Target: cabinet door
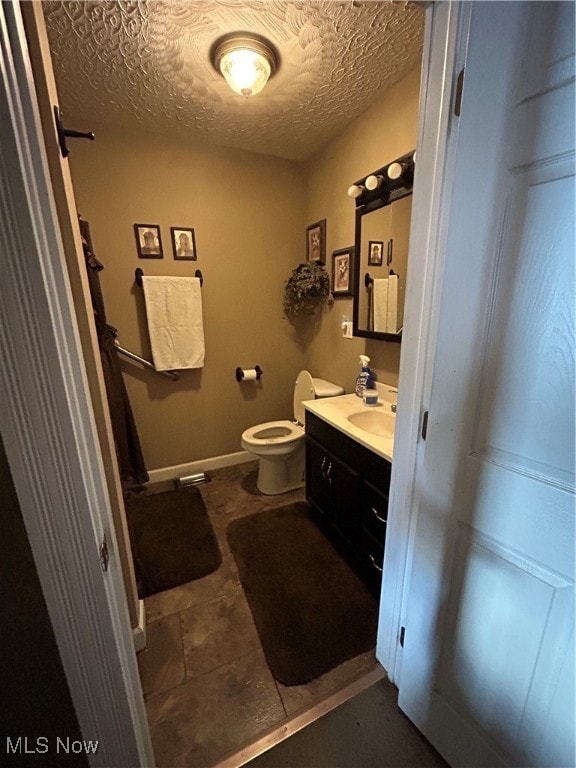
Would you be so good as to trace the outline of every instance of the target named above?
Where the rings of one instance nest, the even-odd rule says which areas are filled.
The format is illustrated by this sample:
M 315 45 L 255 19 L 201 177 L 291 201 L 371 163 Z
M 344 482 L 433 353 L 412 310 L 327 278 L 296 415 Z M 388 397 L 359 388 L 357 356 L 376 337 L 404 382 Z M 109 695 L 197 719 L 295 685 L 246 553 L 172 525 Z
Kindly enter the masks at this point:
M 306 437 L 306 487 L 307 499 L 319 512 L 328 517 L 332 517 L 331 489 L 331 485 L 328 480 L 327 474 L 330 458 L 330 453 L 319 443 L 312 438 Z
M 360 514 L 360 475 L 346 464 L 332 455 L 328 469 L 327 478 L 330 485 L 334 524 L 345 539 L 356 549 L 359 541 L 361 519 Z

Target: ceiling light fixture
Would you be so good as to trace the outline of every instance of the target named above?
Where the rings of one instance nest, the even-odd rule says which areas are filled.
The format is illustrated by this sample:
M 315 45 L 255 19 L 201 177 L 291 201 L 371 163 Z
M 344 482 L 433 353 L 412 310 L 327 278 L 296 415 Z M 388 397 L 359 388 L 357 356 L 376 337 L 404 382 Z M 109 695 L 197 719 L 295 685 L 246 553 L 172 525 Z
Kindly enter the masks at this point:
M 279 56 L 275 47 L 266 39 L 256 34 L 243 32 L 228 34 L 216 40 L 211 49 L 210 55 L 211 61 L 216 70 L 223 76 L 231 89 L 238 94 L 247 97 L 255 95 L 262 91 L 270 77 L 274 75 L 279 66 Z

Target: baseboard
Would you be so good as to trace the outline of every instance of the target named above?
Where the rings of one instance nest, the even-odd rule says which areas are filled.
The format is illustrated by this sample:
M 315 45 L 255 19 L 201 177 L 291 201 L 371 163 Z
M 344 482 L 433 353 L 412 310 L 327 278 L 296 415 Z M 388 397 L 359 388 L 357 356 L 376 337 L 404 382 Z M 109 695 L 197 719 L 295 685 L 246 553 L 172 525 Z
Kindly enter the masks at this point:
M 136 652 L 143 651 L 146 647 L 146 620 L 144 602 L 143 600 L 138 600 L 138 625 L 132 629 L 133 635 L 134 647 Z
M 246 451 L 242 451 L 234 453 L 223 455 L 201 460 L 173 466 L 152 470 L 148 472 L 151 483 L 155 483 L 178 478 L 199 472 L 205 472 L 257 460 L 254 455 Z

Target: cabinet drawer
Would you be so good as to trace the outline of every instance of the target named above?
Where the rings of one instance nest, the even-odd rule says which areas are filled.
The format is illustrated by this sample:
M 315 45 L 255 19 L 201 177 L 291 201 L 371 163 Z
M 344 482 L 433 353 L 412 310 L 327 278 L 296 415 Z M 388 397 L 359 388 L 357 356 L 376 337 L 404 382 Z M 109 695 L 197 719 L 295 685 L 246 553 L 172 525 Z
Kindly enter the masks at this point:
M 380 584 L 382 577 L 384 550 L 381 544 L 365 531 L 364 532 L 362 552 L 362 565 L 364 571 L 372 583 Z
M 386 533 L 388 509 L 388 495 L 383 493 L 369 483 L 364 482 L 362 488 L 362 523 L 365 529 L 384 547 Z

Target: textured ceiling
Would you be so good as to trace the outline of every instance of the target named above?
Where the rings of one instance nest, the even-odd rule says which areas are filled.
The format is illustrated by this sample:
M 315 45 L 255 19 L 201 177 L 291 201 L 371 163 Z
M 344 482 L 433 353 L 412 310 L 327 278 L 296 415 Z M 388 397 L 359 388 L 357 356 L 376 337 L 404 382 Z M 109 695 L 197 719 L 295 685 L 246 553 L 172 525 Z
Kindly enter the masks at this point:
M 105 122 L 127 131 L 137 123 L 145 130 L 294 159 L 304 159 L 319 149 L 420 61 L 423 32 L 423 10 L 412 3 L 371 0 L 246 0 L 190 0 L 179 2 L 155 0 L 76 2 L 64 1 L 43 3 L 61 103 L 68 126 L 84 130 Z M 278 46 L 282 66 L 261 94 L 248 100 L 233 93 L 210 65 L 209 50 L 215 39 L 230 31 L 256 31 Z M 81 125 L 71 125 L 70 118 L 81 119 Z

